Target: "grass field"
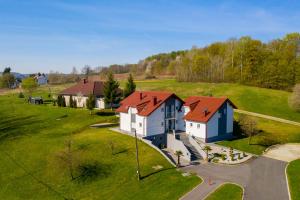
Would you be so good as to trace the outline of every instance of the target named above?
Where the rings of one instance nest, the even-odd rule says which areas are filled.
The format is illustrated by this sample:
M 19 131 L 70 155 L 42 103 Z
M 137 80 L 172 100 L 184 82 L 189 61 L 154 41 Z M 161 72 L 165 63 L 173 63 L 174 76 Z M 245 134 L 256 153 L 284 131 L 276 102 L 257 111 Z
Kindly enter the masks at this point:
M 289 185 L 291 197 L 292 200 L 299 200 L 300 198 L 300 172 L 299 174 L 300 166 L 300 159 L 293 161 L 289 163 L 287 170 Z
M 180 172 L 175 169 L 157 152 L 145 144 L 140 142 L 140 152 L 141 174 L 144 178 L 138 183 L 136 176 L 134 142 L 133 138 L 113 132 L 107 129 L 92 129 L 88 127 L 90 124 L 102 122 L 113 122 L 117 120 L 114 116 L 102 116 L 94 115 L 90 116 L 88 111 L 83 109 L 58 108 L 51 105 L 30 105 L 16 95 L 0 96 L 0 146 L 0 199 L 118 199 L 177 199 L 202 181 L 196 176 L 183 177 Z M 65 140 L 72 140 L 73 157 L 80 166 L 75 168 L 74 172 L 76 179 L 71 180 L 67 166 L 59 157 L 66 148 Z M 41 88 L 35 95 L 47 96 Z M 112 141 L 115 147 L 113 156 L 109 145 Z M 154 168 L 161 165 L 161 169 Z
M 222 200 L 242 200 L 243 192 L 242 188 L 239 186 L 235 184 L 226 183 L 226 184 L 221 185 L 217 190 L 210 194 L 205 200 Z
M 185 98 L 189 96 L 201 95 L 226 96 L 230 98 L 236 105 L 240 109 L 250 111 L 282 118 L 296 121 L 300 122 L 300 114 L 292 110 L 288 105 L 288 98 L 291 93 L 284 91 L 261 88 L 254 87 L 236 84 L 222 83 L 189 83 L 177 82 L 174 80 L 146 80 L 144 81 L 136 81 L 137 86 L 137 90 L 151 90 L 168 91 L 173 92 L 179 95 L 180 97 Z M 123 87 L 125 82 L 124 81 L 120 83 Z

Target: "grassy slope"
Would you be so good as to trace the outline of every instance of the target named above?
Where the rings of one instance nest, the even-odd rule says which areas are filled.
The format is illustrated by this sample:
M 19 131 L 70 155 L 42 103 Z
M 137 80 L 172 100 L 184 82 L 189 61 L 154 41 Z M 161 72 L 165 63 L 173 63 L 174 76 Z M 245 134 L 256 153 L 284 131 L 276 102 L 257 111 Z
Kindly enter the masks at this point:
M 228 183 L 221 186 L 214 192 L 208 196 L 205 200 L 221 200 L 219 199 L 226 200 L 240 200 L 242 199 L 243 191 L 241 187 L 237 185 L 233 184 L 230 184 Z
M 292 200 L 299 200 L 300 198 L 300 172 L 299 174 L 300 166 L 300 159 L 298 160 L 292 161 L 288 166 L 287 171 L 289 182 L 289 186 Z
M 153 90 L 170 91 L 175 93 L 179 95 L 180 97 L 185 98 L 192 95 L 206 95 L 211 94 L 215 96 L 227 96 L 236 104 L 239 109 L 270 115 L 300 122 L 300 113 L 295 112 L 289 108 L 288 103 L 289 92 L 284 91 L 261 88 L 246 86 L 237 84 L 219 83 L 216 84 L 212 83 L 187 83 L 177 82 L 174 80 L 155 80 L 153 81 L 136 81 L 138 90 Z M 124 85 L 124 82 L 121 83 Z
M 48 105 L 29 105 L 15 96 L 0 96 L 0 116 L 0 180 L 1 184 L 0 191 L 0 199 L 59 199 L 63 197 L 78 199 L 84 198 L 91 199 L 139 199 L 143 198 L 154 199 L 177 199 L 200 182 L 199 178 L 195 176 L 184 177 L 175 169 L 156 151 L 140 142 L 142 176 L 151 175 L 138 183 L 135 176 L 135 165 L 134 142 L 133 138 L 115 133 L 106 129 L 95 129 L 85 128 L 90 124 L 97 122 L 114 121 L 115 117 L 90 116 L 88 111 L 79 109 L 59 108 Z M 83 164 L 98 162 L 98 176 L 86 181 L 79 179 L 75 181 L 70 181 L 68 171 L 61 167 L 57 154 L 63 150 L 65 140 L 72 137 L 75 149 L 82 148 L 81 160 Z M 108 143 L 112 139 L 116 146 L 116 151 L 122 152 L 113 156 L 110 152 Z M 151 167 L 161 165 L 165 170 L 158 173 Z

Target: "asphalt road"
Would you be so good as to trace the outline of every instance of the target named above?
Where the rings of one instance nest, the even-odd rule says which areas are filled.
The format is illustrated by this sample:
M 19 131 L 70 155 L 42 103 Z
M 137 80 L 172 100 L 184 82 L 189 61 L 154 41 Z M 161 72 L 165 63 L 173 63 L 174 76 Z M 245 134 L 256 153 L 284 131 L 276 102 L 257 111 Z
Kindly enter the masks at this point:
M 199 200 L 204 198 L 208 194 L 216 189 L 216 187 L 223 183 L 228 182 L 236 183 L 240 185 L 244 188 L 244 200 L 287 200 L 289 199 L 285 174 L 285 167 L 288 163 L 263 156 L 243 164 L 231 166 L 212 164 L 209 163 L 205 164 L 194 165 L 183 168 L 184 171 L 195 172 L 204 179 L 204 182 L 191 192 L 182 198 L 184 200 Z

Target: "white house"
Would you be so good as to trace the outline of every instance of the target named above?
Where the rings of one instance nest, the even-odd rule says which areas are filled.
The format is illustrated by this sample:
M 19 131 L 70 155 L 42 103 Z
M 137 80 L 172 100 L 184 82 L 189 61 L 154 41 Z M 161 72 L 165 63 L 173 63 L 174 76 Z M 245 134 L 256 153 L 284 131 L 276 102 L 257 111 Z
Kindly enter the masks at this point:
M 186 99 L 184 106 L 185 114 L 184 118 L 185 122 L 185 132 L 190 135 L 199 139 L 205 142 L 209 142 L 228 138 L 232 136 L 233 128 L 233 109 L 237 107 L 227 98 L 222 98 L 198 96 L 193 96 Z
M 135 92 L 121 102 L 121 106 L 117 110 L 120 114 L 120 130 L 133 133 L 134 131 L 141 136 L 150 139 L 152 143 L 158 146 L 165 145 L 167 142 L 167 133 L 174 132 L 181 132 L 197 138 L 205 142 L 224 139 L 232 136 L 233 128 L 233 108 L 236 108 L 232 102 L 227 98 L 205 97 L 190 97 L 183 101 L 173 93 L 165 92 L 144 91 L 142 92 Z
M 44 85 L 48 83 L 48 79 L 46 75 L 45 74 L 41 74 L 39 73 L 34 77 L 38 85 Z
M 144 92 L 138 92 L 136 91 L 121 102 L 119 107 L 116 111 L 120 113 L 120 129 L 127 132 L 132 132 L 136 131 L 137 134 L 141 136 L 151 140 L 154 145 L 160 146 L 166 144 L 167 133 L 176 130 L 184 131 L 184 123 L 183 119 L 184 115 L 183 106 L 183 101 L 173 93 L 165 92 L 154 92 L 150 91 Z
M 59 93 L 65 98 L 66 104 L 68 107 L 71 95 L 73 99 L 77 103 L 77 107 L 86 107 L 86 99 L 87 101 L 89 95 L 91 94 L 95 96 L 96 100 L 95 104 L 95 108 L 99 109 L 103 109 L 107 107 L 107 105 L 105 105 L 104 98 L 104 82 L 98 81 L 89 81 L 85 79 L 84 79 L 72 87 L 66 89 Z

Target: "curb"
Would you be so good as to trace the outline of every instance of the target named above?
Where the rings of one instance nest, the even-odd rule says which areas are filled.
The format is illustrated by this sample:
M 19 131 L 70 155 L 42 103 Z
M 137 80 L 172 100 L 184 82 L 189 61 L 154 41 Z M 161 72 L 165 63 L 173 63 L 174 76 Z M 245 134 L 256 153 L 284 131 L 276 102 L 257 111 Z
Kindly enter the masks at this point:
M 195 190 L 204 183 L 204 179 L 198 175 L 197 176 L 203 181 L 201 183 L 197 185 L 189 191 L 183 195 L 183 196 L 178 199 L 181 200 L 189 194 Z
M 285 168 L 285 173 L 286 179 L 287 187 L 289 198 L 289 200 L 291 200 L 291 196 L 289 186 L 289 182 L 287 173 L 287 169 L 290 163 L 288 163 Z

